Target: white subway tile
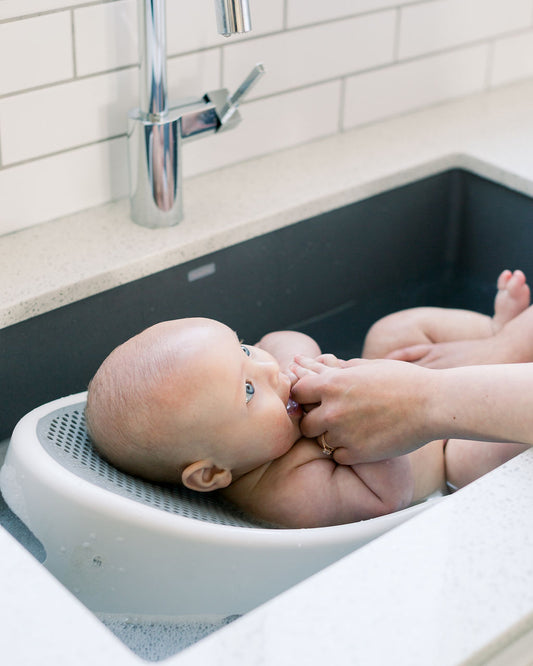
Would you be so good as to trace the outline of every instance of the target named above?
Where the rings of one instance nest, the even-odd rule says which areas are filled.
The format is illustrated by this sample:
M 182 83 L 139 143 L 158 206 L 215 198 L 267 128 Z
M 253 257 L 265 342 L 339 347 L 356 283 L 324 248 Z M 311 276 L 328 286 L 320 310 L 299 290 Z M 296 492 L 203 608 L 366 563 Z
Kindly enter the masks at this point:
M 136 7 L 136 0 L 120 0 L 116 2 L 91 6 L 76 10 L 74 14 L 76 62 L 78 75 L 84 75 L 113 69 L 138 62 L 138 31 Z
M 359 13 L 377 11 L 381 9 L 393 7 L 402 4 L 397 0 L 329 0 L 326 2 L 323 0 L 288 0 L 287 15 L 288 27 L 293 27 L 348 16 L 354 15 Z
M 0 20 L 22 17 L 31 14 L 37 14 L 46 11 L 50 11 L 73 7 L 82 4 L 86 4 L 86 0 L 0 0 Z
M 532 18 L 532 4 L 530 0 L 460 0 L 440 0 L 406 7 L 401 10 L 399 58 L 407 58 L 422 54 L 445 49 L 477 40 L 486 39 L 510 31 L 530 26 Z
M 263 61 L 268 72 L 251 95 L 264 98 L 241 106 L 243 121 L 237 129 L 184 146 L 184 171 L 189 176 L 338 132 L 341 82 L 337 78 L 347 76 L 344 99 L 344 127 L 353 127 L 482 90 L 490 63 L 490 85 L 498 85 L 533 75 L 533 0 L 327 0 L 251 0 L 252 34 L 225 39 L 217 34 L 213 0 L 167 0 L 168 85 L 170 102 L 224 85 L 233 90 L 256 62 Z M 128 109 L 138 104 L 137 45 L 136 0 L 89 1 L 85 0 L 0 0 L 0 37 L 0 125 L 0 147 L 3 167 L 0 171 L 0 235 L 127 194 L 126 130 Z M 399 58 L 416 60 L 393 64 L 397 11 L 401 11 Z M 71 20 L 74 15 L 76 72 L 73 68 Z M 22 195 L 30 182 L 33 196 Z M 285 7 L 289 31 L 283 31 Z M 76 73 L 86 79 L 70 80 Z
M 488 59 L 488 45 L 480 45 L 389 67 L 381 70 L 352 77 L 346 82 L 344 122 L 345 128 L 365 124 L 465 95 L 481 91 L 484 85 Z
M 215 12 L 213 0 L 173 0 L 167 0 L 167 53 L 172 54 L 177 54 L 222 44 L 225 39 L 217 33 Z
M 340 90 L 340 81 L 335 81 L 313 87 L 291 92 L 245 104 L 240 109 L 243 121 L 237 128 L 184 146 L 184 172 L 189 176 L 299 144 L 335 133 L 338 129 Z
M 114 68 L 136 63 L 138 59 L 138 32 L 135 0 L 121 0 L 110 4 L 98 5 L 80 9 L 75 12 L 76 50 L 78 74 L 82 75 L 109 70 Z M 214 11 L 208 12 L 208 7 L 214 8 L 213 0 L 201 0 L 197 3 L 184 5 L 177 2 L 169 2 L 168 9 L 167 34 L 168 52 L 170 56 L 214 45 L 222 46 L 229 43 L 217 34 Z M 273 3 L 259 3 L 253 10 L 253 35 L 281 28 L 282 22 L 281 0 L 277 0 Z M 277 4 L 277 12 L 272 11 Z
M 123 138 L 90 146 L 5 169 L 0 170 L 0 199 L 2 203 L 0 211 L 0 234 L 4 234 L 43 222 L 87 208 L 103 204 L 111 200 L 127 196 L 128 189 L 127 178 L 127 162 L 126 139 Z
M 394 27 L 394 12 L 390 11 L 295 30 L 240 43 L 232 47 L 227 47 L 224 54 L 224 85 L 229 88 L 235 88 L 256 62 L 263 62 L 267 72 L 252 93 L 259 96 L 315 83 L 380 65 L 391 61 L 393 57 Z
M 3 65 L 0 69 L 0 95 L 28 88 L 52 83 L 72 77 L 73 71 L 70 14 L 66 12 L 0 24 L 0 61 Z
M 133 68 L 99 75 L 89 78 L 0 99 L 0 141 L 3 164 L 10 164 L 127 133 L 127 116 L 129 109 L 138 105 L 138 70 Z M 189 96 L 200 96 L 208 90 L 220 87 L 220 52 L 217 49 L 169 59 L 168 64 L 168 85 L 170 102 Z
M 184 97 L 200 97 L 208 91 L 220 87 L 220 62 L 221 54 L 219 49 L 211 49 L 168 59 L 167 66 L 169 102 L 175 102 Z
M 213 46 L 223 46 L 234 41 L 240 41 L 243 37 L 234 36 L 226 38 L 218 34 L 216 24 L 215 6 L 213 0 L 167 0 L 167 53 L 172 54 L 177 54 Z M 283 0 L 252 0 L 250 7 L 253 32 L 248 33 L 247 37 L 254 37 L 258 35 L 282 29 L 283 25 Z
M 0 101 L 0 143 L 2 147 L 3 164 L 9 164 L 123 134 L 127 131 L 127 114 L 129 109 L 138 104 L 136 92 L 138 83 L 137 71 L 133 69 L 119 71 L 6 98 Z
M 494 86 L 508 83 L 516 80 L 533 76 L 533 32 L 529 31 L 526 33 L 495 41 L 490 82 Z

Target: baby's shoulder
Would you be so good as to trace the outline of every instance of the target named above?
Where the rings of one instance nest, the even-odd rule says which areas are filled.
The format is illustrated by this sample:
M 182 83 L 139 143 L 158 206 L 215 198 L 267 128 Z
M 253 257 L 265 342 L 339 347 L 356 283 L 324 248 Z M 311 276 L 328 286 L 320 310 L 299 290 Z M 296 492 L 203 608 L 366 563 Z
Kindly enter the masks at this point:
M 325 455 L 315 439 L 310 439 L 302 437 L 293 445 L 289 451 L 280 457 L 253 471 L 238 480 L 232 487 L 236 487 L 243 481 L 243 486 L 265 489 L 292 480 L 296 471 L 299 475 L 317 466 L 335 467 L 337 463 L 330 457 Z
M 323 487 L 324 483 L 330 479 L 337 464 L 329 457 L 324 455 L 316 440 L 300 438 L 287 453 L 265 466 L 242 477 L 221 492 L 224 496 L 250 514 L 268 521 L 283 524 L 285 520 L 279 520 L 281 516 L 285 519 L 286 512 L 293 513 L 298 512 L 297 505 L 310 493 L 316 494 L 316 488 Z
M 324 454 L 322 449 L 315 439 L 310 439 L 302 437 L 296 442 L 286 454 L 270 462 L 263 475 L 264 480 L 271 484 L 275 479 L 293 478 L 296 472 L 300 475 L 315 469 L 330 470 L 338 466 L 331 457 Z

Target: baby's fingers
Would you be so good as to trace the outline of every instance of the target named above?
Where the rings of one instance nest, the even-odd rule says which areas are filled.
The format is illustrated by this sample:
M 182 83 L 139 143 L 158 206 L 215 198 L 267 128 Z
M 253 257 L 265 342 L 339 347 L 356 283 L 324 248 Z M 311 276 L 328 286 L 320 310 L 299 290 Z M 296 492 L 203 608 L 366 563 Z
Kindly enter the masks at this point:
M 294 380 L 300 380 L 308 376 L 316 376 L 317 373 L 307 368 L 302 366 L 295 362 L 294 362 L 289 365 L 289 370 L 291 377 L 291 382 L 294 386 Z
M 310 374 L 319 374 L 323 372 L 327 369 L 327 366 L 322 363 L 318 360 L 305 356 L 299 355 L 295 355 L 294 362 L 291 366 L 291 370 L 300 378 Z
M 334 355 L 330 353 L 326 354 L 323 354 L 317 357 L 315 360 L 321 363 L 326 366 L 335 368 L 344 367 L 345 362 L 339 359 Z

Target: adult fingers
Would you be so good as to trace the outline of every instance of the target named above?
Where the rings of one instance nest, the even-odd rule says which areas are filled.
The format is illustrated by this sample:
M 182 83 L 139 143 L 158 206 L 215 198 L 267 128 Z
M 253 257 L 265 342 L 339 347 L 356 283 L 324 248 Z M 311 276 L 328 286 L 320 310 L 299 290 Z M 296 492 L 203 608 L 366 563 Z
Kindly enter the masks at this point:
M 292 386 L 291 392 L 294 399 L 302 405 L 313 405 L 321 402 L 322 392 L 322 386 L 323 382 L 319 376 L 315 374 L 309 373 L 309 371 L 304 369 L 300 373 L 298 381 Z M 297 369 L 296 371 L 297 377 L 299 372 Z
M 304 436 L 311 438 L 317 437 L 326 431 L 327 429 L 321 417 L 321 413 L 322 411 L 320 405 L 319 405 L 307 413 L 305 413 L 300 422 L 300 428 Z M 328 444 L 332 445 L 328 440 Z

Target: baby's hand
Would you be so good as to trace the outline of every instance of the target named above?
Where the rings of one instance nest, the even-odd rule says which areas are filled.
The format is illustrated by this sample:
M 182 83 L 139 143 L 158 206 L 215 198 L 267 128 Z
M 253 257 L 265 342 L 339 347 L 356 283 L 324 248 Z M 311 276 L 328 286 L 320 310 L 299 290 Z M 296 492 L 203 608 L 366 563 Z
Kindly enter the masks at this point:
M 302 355 L 296 355 L 290 367 L 291 373 L 300 378 L 306 374 L 317 374 L 326 368 L 342 368 L 350 366 L 350 362 L 345 361 L 337 358 L 335 355 L 329 353 L 327 354 L 322 354 L 314 358 Z
M 336 367 L 334 368 L 346 367 L 346 361 L 339 359 L 334 355 L 330 353 L 326 354 L 322 354 L 315 359 L 317 361 L 328 367 Z

